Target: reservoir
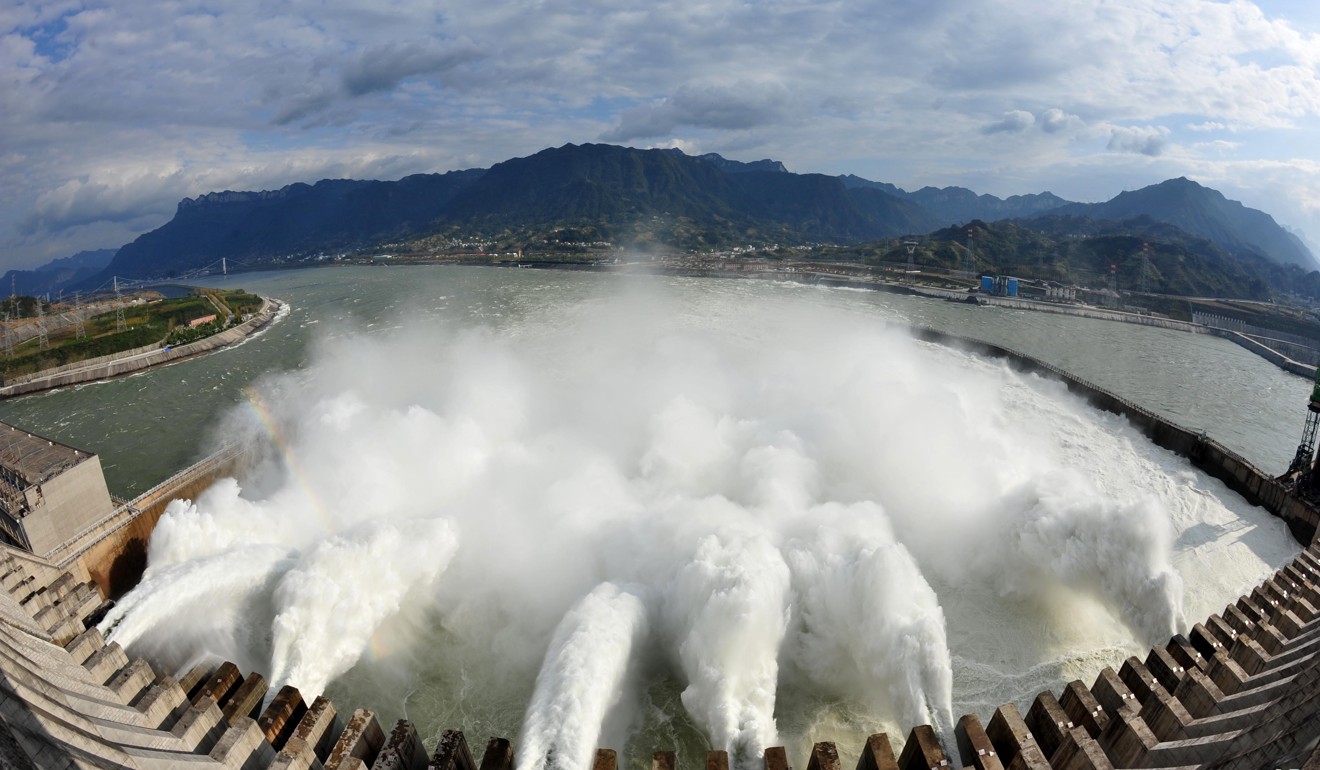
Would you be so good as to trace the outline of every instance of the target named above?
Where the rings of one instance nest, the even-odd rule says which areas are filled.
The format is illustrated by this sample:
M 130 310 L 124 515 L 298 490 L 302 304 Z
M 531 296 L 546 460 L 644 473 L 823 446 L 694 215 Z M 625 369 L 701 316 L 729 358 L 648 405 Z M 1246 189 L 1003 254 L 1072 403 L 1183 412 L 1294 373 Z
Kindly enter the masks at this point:
M 0 403 L 0 419 L 99 453 L 113 493 L 130 497 L 229 439 L 256 445 L 268 460 L 251 478 L 223 484 L 160 522 L 145 583 L 122 603 L 105 628 L 132 652 L 177 666 L 213 654 L 340 703 L 412 719 L 425 737 L 448 727 L 518 739 L 519 750 L 572 758 L 597 744 L 622 749 L 635 765 L 660 748 L 679 748 L 688 763 L 710 743 L 742 753 L 783 742 L 799 758 L 812 740 L 837 740 L 847 763 L 866 734 L 988 711 L 1118 663 L 1222 607 L 1297 552 L 1284 526 L 1130 429 L 1122 419 L 1087 407 L 1060 384 L 905 335 L 909 322 L 1005 345 L 1063 368 L 1221 442 L 1269 471 L 1285 468 L 1297 442 L 1310 384 L 1220 339 L 1137 326 L 788 283 L 486 268 L 330 268 L 232 277 L 222 284 L 288 301 L 289 316 L 232 350 L 124 379 Z

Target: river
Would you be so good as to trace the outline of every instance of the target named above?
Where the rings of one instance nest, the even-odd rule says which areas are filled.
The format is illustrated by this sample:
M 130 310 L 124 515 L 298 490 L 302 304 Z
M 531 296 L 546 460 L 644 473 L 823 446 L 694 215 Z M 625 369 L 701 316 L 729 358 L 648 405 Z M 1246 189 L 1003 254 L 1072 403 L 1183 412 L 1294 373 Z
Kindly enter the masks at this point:
M 224 485 L 163 519 L 151 546 L 152 569 L 105 626 L 132 651 L 177 666 L 207 652 L 349 704 L 369 703 L 387 720 L 407 714 L 429 738 L 445 727 L 519 737 L 522 751 L 574 760 L 596 744 L 625 748 L 628 761 L 641 766 L 655 747 L 699 752 L 708 741 L 742 755 L 784 741 L 797 762 L 810 741 L 837 737 L 843 757 L 854 757 L 866 732 L 980 713 L 1113 664 L 1216 610 L 1296 553 L 1284 527 L 1125 425 L 1070 396 L 1060 384 L 906 337 L 902 325 L 914 323 L 1001 344 L 1045 360 L 1214 438 L 1268 470 L 1285 468 L 1299 435 L 1309 384 L 1220 339 L 1123 324 L 787 283 L 488 268 L 335 268 L 240 276 L 217 282 L 290 302 L 289 316 L 234 349 L 137 376 L 0 403 L 0 419 L 99 453 L 113 493 L 130 497 L 200 456 L 222 436 L 266 447 L 270 461 L 255 477 Z

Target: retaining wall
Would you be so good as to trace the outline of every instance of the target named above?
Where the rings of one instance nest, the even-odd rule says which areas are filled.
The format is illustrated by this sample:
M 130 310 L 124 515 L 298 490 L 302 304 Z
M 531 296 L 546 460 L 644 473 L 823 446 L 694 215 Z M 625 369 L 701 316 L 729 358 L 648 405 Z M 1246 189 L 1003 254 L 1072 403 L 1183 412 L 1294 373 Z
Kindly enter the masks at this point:
M 250 319 L 207 338 L 185 345 L 167 349 L 156 346 L 148 346 L 145 353 L 130 351 L 113 356 L 110 360 L 89 365 L 83 362 L 73 367 L 59 367 L 65 371 L 44 372 L 23 381 L 0 387 L 0 399 L 56 388 L 108 379 L 201 355 L 233 344 L 268 324 L 275 316 L 282 304 L 278 301 L 266 299 L 260 311 Z
M 1316 375 L 1317 367 L 1289 358 L 1278 351 L 1240 332 L 1212 328 L 1209 333 L 1230 341 L 1262 357 L 1289 372 L 1311 379 Z
M 1195 467 L 1220 480 L 1250 503 L 1261 507 L 1283 520 L 1299 543 L 1309 546 L 1315 538 L 1320 519 L 1320 511 L 1300 498 L 1289 488 L 1245 459 L 1202 433 L 1195 433 L 1081 378 L 1032 357 L 992 343 L 925 328 L 914 328 L 914 335 L 923 340 L 959 347 L 978 354 L 1007 360 L 1018 370 L 1049 374 L 1063 381 L 1070 391 L 1084 397 L 1092 406 L 1123 416 L 1157 445 L 1186 457 Z
M 116 360 L 146 353 L 163 348 L 163 343 L 153 343 L 153 344 L 117 353 L 92 358 L 24 375 L 3 379 L 3 385 L 10 386 L 23 384 L 32 381 L 98 365 L 111 363 Z

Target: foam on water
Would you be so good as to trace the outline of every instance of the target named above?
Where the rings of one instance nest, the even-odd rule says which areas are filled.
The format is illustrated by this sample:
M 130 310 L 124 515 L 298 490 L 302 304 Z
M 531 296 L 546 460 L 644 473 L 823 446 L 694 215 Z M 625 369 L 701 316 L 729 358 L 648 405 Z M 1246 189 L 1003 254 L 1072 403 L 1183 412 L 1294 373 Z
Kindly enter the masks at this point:
M 432 697 L 409 689 L 409 714 L 427 735 L 447 726 L 520 737 L 521 767 L 581 767 L 598 744 L 622 748 L 630 735 L 681 735 L 688 724 L 745 766 L 766 746 L 786 742 L 797 757 L 811 740 L 931 722 L 946 732 L 956 714 L 1031 695 L 1161 641 L 1256 581 L 1295 550 L 1284 529 L 1130 429 L 1073 399 L 1061 385 L 911 338 L 871 317 L 766 297 L 706 312 L 666 298 L 632 297 L 541 310 L 497 330 L 446 326 L 437 318 L 374 334 L 331 329 L 307 370 L 271 378 L 257 387 L 263 414 L 238 410 L 222 431 L 269 449 L 264 465 L 243 483 L 221 482 L 191 504 L 173 504 L 151 539 L 148 577 L 103 624 L 113 638 L 178 666 L 209 652 L 301 688 L 306 698 L 378 668 L 406 681 L 453 683 L 478 670 L 501 681 Z M 458 698 L 472 713 L 504 713 L 483 700 L 531 691 L 521 723 L 443 724 L 416 704 Z

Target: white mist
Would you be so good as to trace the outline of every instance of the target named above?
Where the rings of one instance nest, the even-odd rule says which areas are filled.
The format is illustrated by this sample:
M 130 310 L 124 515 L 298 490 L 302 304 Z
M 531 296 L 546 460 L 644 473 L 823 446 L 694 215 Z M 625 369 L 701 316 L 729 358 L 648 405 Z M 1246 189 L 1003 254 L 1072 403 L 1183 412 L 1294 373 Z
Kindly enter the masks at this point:
M 959 713 L 1031 695 L 1161 641 L 1263 576 L 1291 548 L 1282 527 L 1255 516 L 1262 539 L 1233 538 L 1233 528 L 1255 513 L 1114 418 L 1093 411 L 1052 383 L 952 350 L 920 343 L 870 316 L 763 298 L 705 315 L 677 298 L 633 295 L 583 306 L 540 308 L 501 330 L 412 322 L 407 332 L 328 336 L 308 370 L 270 378 L 227 426 L 268 451 L 259 492 L 222 481 L 191 504 L 173 504 L 152 537 L 147 576 L 103 624 L 122 643 L 179 667 L 211 653 L 315 695 L 356 671 L 379 671 L 411 693 L 423 683 L 450 682 L 454 690 L 408 699 L 424 735 L 444 727 L 517 730 L 519 767 L 583 767 L 594 748 L 695 726 L 707 743 L 750 765 L 765 746 L 786 742 L 800 758 L 811 740 L 843 737 L 846 756 L 867 732 L 929 722 L 946 731 Z M 520 696 L 521 725 L 435 724 L 415 703 L 452 699 L 459 713 L 501 711 L 486 700 Z M 656 706 L 664 681 L 675 682 L 678 699 Z

